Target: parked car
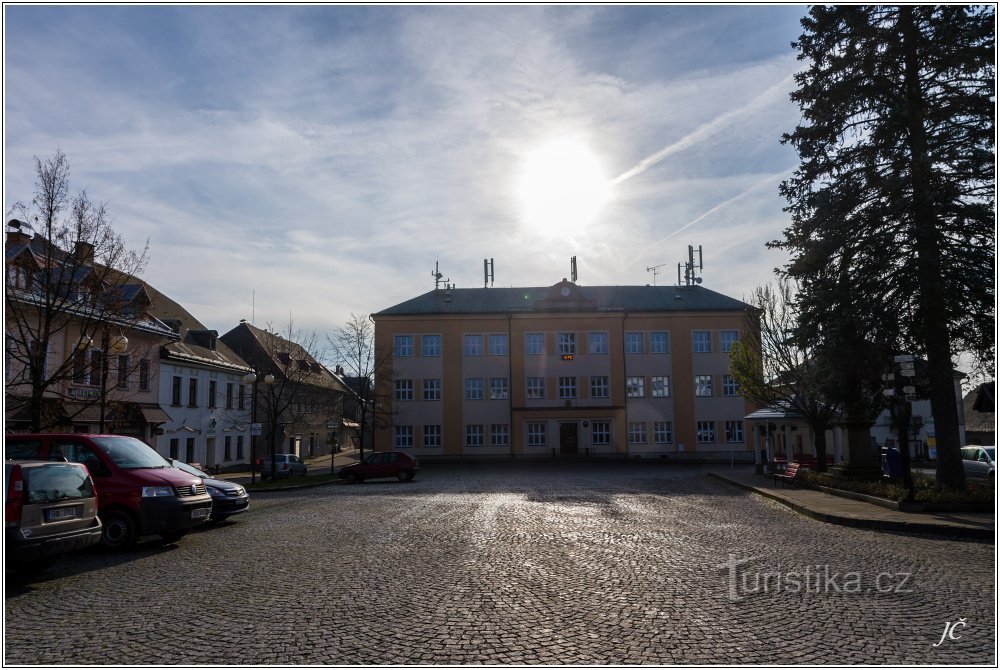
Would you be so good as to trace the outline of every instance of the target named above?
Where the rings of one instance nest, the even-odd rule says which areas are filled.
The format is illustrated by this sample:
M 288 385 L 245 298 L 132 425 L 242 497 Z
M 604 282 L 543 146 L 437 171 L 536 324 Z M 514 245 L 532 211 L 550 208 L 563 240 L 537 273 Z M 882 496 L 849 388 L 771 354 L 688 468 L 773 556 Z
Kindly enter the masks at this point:
M 995 479 L 996 474 L 995 451 L 995 447 L 973 446 L 966 446 L 961 448 L 961 454 L 963 466 L 967 477 L 972 478 L 986 479 L 991 481 Z
M 307 476 L 307 466 L 296 454 L 284 454 L 275 454 L 275 463 L 277 475 L 274 479 L 289 477 L 293 475 Z M 266 455 L 259 460 L 261 479 L 265 480 L 271 477 L 272 462 L 271 455 Z
M 192 528 L 205 522 L 211 513 L 212 501 L 205 484 L 200 478 L 171 466 L 170 462 L 151 447 L 135 438 L 116 435 L 54 434 L 10 434 L 5 436 L 5 457 L 19 459 L 63 460 L 84 465 L 92 476 L 98 492 L 98 513 L 103 525 L 101 543 L 109 549 L 121 549 L 131 546 L 143 535 L 158 535 L 168 541 L 176 541 Z
M 100 542 L 102 535 L 102 524 L 97 515 L 97 495 L 92 477 L 84 466 L 77 463 L 42 461 L 6 461 L 5 466 L 4 493 L 5 509 L 5 557 L 8 565 L 16 569 L 33 571 L 47 568 L 59 555 L 85 548 Z
M 231 516 L 249 511 L 249 495 L 244 487 L 234 482 L 214 478 L 210 475 L 188 464 L 171 458 L 171 464 L 177 468 L 201 478 L 205 484 L 208 492 L 212 499 L 212 510 L 210 518 L 216 521 L 221 521 Z
M 345 466 L 339 470 L 339 477 L 350 483 L 357 483 L 368 479 L 396 477 L 401 481 L 411 481 L 419 469 L 419 464 L 417 460 L 404 452 L 392 451 L 390 452 L 376 452 L 369 455 L 361 462 Z

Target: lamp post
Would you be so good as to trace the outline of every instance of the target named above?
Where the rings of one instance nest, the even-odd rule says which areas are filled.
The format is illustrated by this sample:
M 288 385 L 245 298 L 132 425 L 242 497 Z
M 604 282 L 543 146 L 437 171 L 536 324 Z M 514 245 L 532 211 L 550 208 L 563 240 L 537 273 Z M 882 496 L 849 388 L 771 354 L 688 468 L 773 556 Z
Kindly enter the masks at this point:
M 257 434 L 257 402 L 257 391 L 258 377 L 256 373 L 251 371 L 243 377 L 244 383 L 253 385 L 251 400 L 251 483 L 256 483 L 256 451 L 255 447 Z M 274 383 L 274 375 L 268 374 L 263 377 L 264 384 L 270 385 Z M 274 465 L 272 462 L 272 473 Z

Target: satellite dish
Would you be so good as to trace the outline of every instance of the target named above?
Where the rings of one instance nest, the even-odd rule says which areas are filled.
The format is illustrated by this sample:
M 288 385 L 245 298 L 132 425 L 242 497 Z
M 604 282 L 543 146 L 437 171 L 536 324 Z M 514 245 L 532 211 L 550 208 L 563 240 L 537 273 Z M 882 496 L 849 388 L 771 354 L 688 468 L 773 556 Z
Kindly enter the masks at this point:
M 696 277 L 694 281 L 698 284 L 701 284 L 703 280 L 702 279 L 701 277 Z

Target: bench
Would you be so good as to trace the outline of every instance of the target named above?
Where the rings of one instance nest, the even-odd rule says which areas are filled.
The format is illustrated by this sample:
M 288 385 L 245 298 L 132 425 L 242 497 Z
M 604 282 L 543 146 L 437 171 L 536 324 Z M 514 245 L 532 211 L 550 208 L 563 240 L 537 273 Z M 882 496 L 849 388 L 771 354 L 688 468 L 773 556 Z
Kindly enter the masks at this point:
M 773 475 L 776 481 L 780 482 L 783 487 L 786 482 L 794 485 L 794 481 L 802 464 L 794 462 L 787 466 L 783 473 L 776 473 Z

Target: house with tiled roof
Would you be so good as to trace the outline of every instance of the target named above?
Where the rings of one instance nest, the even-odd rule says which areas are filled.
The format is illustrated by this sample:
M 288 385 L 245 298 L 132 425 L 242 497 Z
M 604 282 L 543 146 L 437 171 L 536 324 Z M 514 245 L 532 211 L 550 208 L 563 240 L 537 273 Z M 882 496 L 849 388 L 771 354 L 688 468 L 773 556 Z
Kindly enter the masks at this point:
M 639 459 L 752 461 L 753 455 L 742 420 L 756 408 L 744 399 L 729 372 L 729 351 L 746 329 L 749 305 L 698 285 L 674 286 L 582 286 L 565 279 L 553 286 L 469 289 L 439 288 L 373 314 L 377 355 L 392 357 L 392 373 L 376 380 L 378 397 L 386 399 L 378 410 L 390 429 L 375 431 L 376 450 L 404 449 L 423 457 L 456 458 L 602 457 Z
M 996 440 L 995 385 L 995 381 L 979 384 L 963 398 L 963 413 L 965 425 L 965 442 L 971 445 L 996 446 Z

